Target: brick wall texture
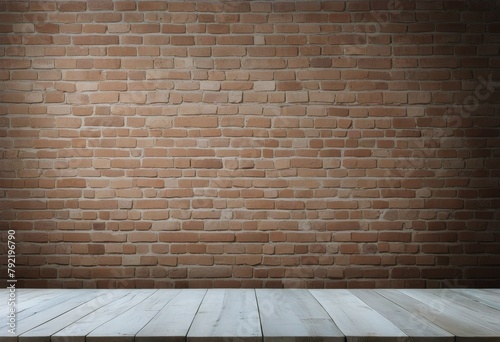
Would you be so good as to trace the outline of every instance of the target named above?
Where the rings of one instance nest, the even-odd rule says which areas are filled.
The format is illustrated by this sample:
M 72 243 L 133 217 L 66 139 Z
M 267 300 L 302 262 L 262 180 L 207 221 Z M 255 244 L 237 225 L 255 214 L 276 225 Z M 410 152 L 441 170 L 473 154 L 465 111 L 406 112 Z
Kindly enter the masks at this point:
M 0 142 L 1 164 L 0 218 L 4 242 L 9 229 L 16 231 L 16 274 L 19 286 L 34 287 L 399 287 L 500 286 L 500 1 L 282 1 L 214 2 L 116 1 L 48 1 L 0 1 Z

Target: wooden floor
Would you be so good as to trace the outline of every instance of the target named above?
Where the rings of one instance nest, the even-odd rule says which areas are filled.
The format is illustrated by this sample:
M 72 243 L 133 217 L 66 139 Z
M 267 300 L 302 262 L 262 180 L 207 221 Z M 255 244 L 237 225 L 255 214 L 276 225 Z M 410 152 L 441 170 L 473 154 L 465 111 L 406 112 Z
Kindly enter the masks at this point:
M 54 341 L 59 342 L 112 341 L 252 341 L 286 342 L 291 341 L 395 341 L 500 341 L 500 289 L 406 290 L 314 290 L 292 289 L 283 290 L 263 289 L 230 289 L 128 290 L 122 289 L 112 290 L 17 289 L 17 299 L 16 336 L 8 333 L 7 318 L 8 310 L 6 290 L 0 290 L 0 341 Z

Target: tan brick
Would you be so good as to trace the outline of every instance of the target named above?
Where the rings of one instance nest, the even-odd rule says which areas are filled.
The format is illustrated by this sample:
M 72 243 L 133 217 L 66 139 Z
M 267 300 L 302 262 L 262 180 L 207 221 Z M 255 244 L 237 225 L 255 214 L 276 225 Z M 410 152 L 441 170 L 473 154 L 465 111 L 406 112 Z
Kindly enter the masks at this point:
M 253 89 L 256 91 L 274 91 L 276 88 L 276 83 L 273 81 L 258 81 L 254 83 Z

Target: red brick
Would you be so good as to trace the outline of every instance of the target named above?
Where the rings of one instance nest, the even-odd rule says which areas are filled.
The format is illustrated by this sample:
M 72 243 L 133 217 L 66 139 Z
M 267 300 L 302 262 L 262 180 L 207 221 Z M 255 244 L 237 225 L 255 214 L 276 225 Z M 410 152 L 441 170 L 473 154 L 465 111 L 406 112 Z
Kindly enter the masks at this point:
M 96 70 L 82 71 L 74 71 L 70 70 L 68 71 L 64 71 L 63 74 L 63 78 L 64 80 L 73 81 L 96 81 L 101 79 L 102 72 Z
M 203 265 L 210 266 L 214 264 L 214 257 L 210 255 L 180 255 L 178 258 L 178 264 L 181 265 Z
M 87 183 L 85 179 L 68 178 L 66 179 L 61 179 L 57 180 L 57 187 L 62 188 L 67 188 L 65 187 L 74 188 L 85 188 Z
M 72 40 L 74 45 L 107 45 L 118 44 L 119 42 L 119 37 L 115 35 L 90 35 L 88 36 L 74 36 Z
M 87 2 L 88 9 L 92 11 L 111 10 L 114 8 L 112 0 L 92 0 Z
M 174 45 L 194 45 L 194 36 L 180 35 L 178 36 L 172 36 L 171 39 L 171 44 Z
M 166 2 L 160 1 L 142 1 L 137 3 L 138 5 L 138 10 L 141 11 L 159 11 L 166 10 L 168 5 Z
M 225 45 L 250 45 L 254 44 L 254 37 L 251 35 L 231 35 L 229 36 L 219 36 L 217 39 L 218 44 Z
M 159 241 L 162 242 L 198 242 L 199 238 L 198 233 L 186 232 L 163 232 L 159 233 Z
M 214 266 L 210 267 L 189 267 L 189 276 L 193 278 L 227 278 L 231 277 L 232 273 L 230 267 L 218 266 Z
M 358 67 L 362 69 L 390 69 L 391 67 L 391 59 L 387 58 L 365 58 L 367 59 L 362 59 L 358 60 Z
M 399 242 L 410 242 L 411 240 L 411 233 L 395 232 L 381 232 L 380 231 L 379 236 L 380 241 Z
M 119 94 L 117 93 L 106 92 L 102 93 L 94 93 L 90 94 L 90 103 L 96 104 L 101 103 L 115 103 L 119 101 Z M 104 122 L 113 121 L 115 120 L 100 120 Z M 89 125 L 93 125 L 91 124 L 87 124 L 87 120 L 86 119 L 86 124 Z
M 205 242 L 233 242 L 235 241 L 235 237 L 234 233 L 213 232 L 208 232 L 206 233 L 200 233 L 200 241 Z
M 316 241 L 316 237 L 314 233 L 303 232 L 299 232 L 297 233 L 287 233 L 287 241 L 290 242 L 314 242 Z
M 194 159 L 192 160 L 191 161 L 191 165 L 193 168 L 212 169 L 218 169 L 222 168 L 222 161 L 219 159 Z
M 126 47 L 112 46 L 107 48 L 107 52 L 109 56 L 136 56 L 137 54 L 137 48 L 133 47 Z
M 302 158 L 298 159 L 292 159 L 291 162 L 291 167 L 294 168 L 310 168 L 314 169 L 321 168 L 322 166 L 322 161 L 317 159 L 311 159 Z
M 245 207 L 248 209 L 274 209 L 275 205 L 274 201 L 270 200 L 265 200 L 259 199 L 261 200 L 249 200 L 245 201 Z
M 31 210 L 38 209 L 46 209 L 48 204 L 44 201 L 36 200 L 19 200 L 21 201 L 16 201 L 12 202 L 12 208 L 15 209 Z
M 193 127 L 208 128 L 212 127 L 213 128 L 218 126 L 218 118 L 214 116 L 209 117 L 201 116 L 198 116 L 194 117 L 178 117 L 174 119 L 174 126 L 181 127 Z
M 268 242 L 269 240 L 269 236 L 267 233 L 261 232 L 242 232 L 236 234 L 236 242 Z
M 61 2 L 57 3 L 58 10 L 62 12 L 80 12 L 85 11 L 87 7 L 86 2 L 82 1 L 69 1 L 65 2 Z
M 355 265 L 380 265 L 381 261 L 381 260 L 380 256 L 360 255 L 354 255 L 350 257 L 350 259 L 351 263 Z
M 124 119 L 121 117 L 104 117 L 100 118 L 98 117 L 95 117 L 91 118 L 85 118 L 85 125 L 90 126 L 101 126 L 120 127 L 124 125 Z
M 271 58 L 273 59 L 244 59 L 242 62 L 242 67 L 245 69 L 282 69 L 286 67 L 286 65 L 285 60 L 281 59 L 277 59 Z
M 111 23 L 120 22 L 122 19 L 122 15 L 121 13 L 111 12 L 105 12 L 103 13 L 95 13 L 94 16 L 94 21 L 97 22 Z
M 302 210 L 306 207 L 305 206 L 304 202 L 298 201 L 276 201 L 276 209 L 281 210 Z
M 299 80 L 323 80 L 336 79 L 340 79 L 340 71 L 334 70 L 318 70 L 310 71 L 302 70 L 297 72 L 297 76 Z
M 135 200 L 134 203 L 133 207 L 136 209 L 164 209 L 168 208 L 168 201 L 166 200 L 145 199 L 144 199 L 140 200 Z
M 131 27 L 131 32 L 134 33 L 138 33 L 142 34 L 147 33 L 156 33 L 160 32 L 160 25 L 158 24 L 132 24 Z
M 181 34 L 186 32 L 186 27 L 185 25 L 175 24 L 163 24 L 161 29 L 162 33 L 170 33 Z
M 55 11 L 57 8 L 57 4 L 56 2 L 48 1 L 34 1 L 29 3 L 29 9 L 32 11 Z

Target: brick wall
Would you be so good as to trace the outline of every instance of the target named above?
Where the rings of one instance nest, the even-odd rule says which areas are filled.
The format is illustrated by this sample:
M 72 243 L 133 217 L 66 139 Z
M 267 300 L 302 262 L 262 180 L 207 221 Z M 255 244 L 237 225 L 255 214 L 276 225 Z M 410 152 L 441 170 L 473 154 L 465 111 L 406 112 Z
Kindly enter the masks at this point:
M 500 1 L 393 1 L 268 2 L 57 1 L 0 1 L 0 119 L 1 187 L 0 218 L 4 238 L 8 229 L 16 230 L 18 278 L 21 286 L 57 287 L 389 287 L 500 286 L 500 100 Z

